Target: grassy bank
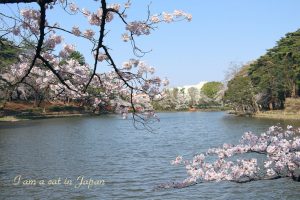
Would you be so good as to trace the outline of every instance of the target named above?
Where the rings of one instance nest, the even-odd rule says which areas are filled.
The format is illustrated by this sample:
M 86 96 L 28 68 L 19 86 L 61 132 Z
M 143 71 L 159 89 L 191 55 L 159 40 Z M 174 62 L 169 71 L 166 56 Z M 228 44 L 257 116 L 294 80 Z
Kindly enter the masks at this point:
M 261 112 L 255 114 L 254 117 L 261 118 L 279 119 L 294 120 L 300 120 L 300 98 L 287 98 L 285 102 L 285 109 L 283 110 L 277 110 Z
M 300 114 L 287 112 L 285 111 L 281 111 L 277 110 L 279 111 L 267 111 L 254 114 L 253 117 L 262 118 L 276 119 L 293 120 L 300 120 Z

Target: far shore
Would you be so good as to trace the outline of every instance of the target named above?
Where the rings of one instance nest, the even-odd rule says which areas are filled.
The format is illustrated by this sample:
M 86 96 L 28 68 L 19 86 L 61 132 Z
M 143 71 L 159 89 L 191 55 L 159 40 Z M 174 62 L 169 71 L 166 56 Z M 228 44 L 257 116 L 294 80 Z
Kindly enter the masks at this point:
M 57 113 L 41 114 L 35 114 L 23 116 L 18 116 L 12 115 L 0 117 L 0 122 L 12 122 L 28 120 L 41 119 L 55 118 L 74 117 L 94 116 L 98 116 L 100 114 L 88 113 L 65 113 L 67 112 L 62 113 L 56 112 Z M 185 110 L 179 111 L 173 110 L 175 111 L 156 111 L 156 113 L 166 113 L 185 112 L 218 112 L 223 110 L 209 109 L 201 109 L 194 111 Z M 113 114 L 111 113 L 106 113 L 109 114 Z
M 76 117 L 93 116 L 97 116 L 105 114 L 113 114 L 110 112 L 104 113 L 98 114 L 100 113 L 96 113 L 74 110 L 68 110 L 70 111 L 50 112 L 20 112 L 16 114 L 17 115 L 11 114 L 5 115 L 0 117 L 0 122 L 13 122 L 26 120 L 43 119 L 53 118 Z M 251 115 L 247 115 L 247 116 L 257 118 L 277 119 L 288 120 L 300 120 L 300 114 L 296 113 L 287 112 L 283 110 L 277 110 L 273 111 L 265 111 L 257 113 Z M 176 110 L 156 110 L 156 113 L 165 113 L 188 112 L 216 112 L 227 111 L 227 113 L 237 116 L 242 116 L 244 115 L 239 115 L 234 112 L 229 110 L 222 107 L 223 108 L 208 108 L 198 109 Z
M 42 119 L 55 118 L 74 117 L 95 116 L 103 115 L 108 114 L 112 114 L 111 112 L 101 113 L 102 114 L 97 113 L 81 111 L 73 111 L 73 110 L 58 112 L 47 112 L 45 113 L 38 110 L 33 112 L 24 112 L 13 110 L 15 111 L 11 113 L 7 112 L 11 114 L 1 116 L 0 118 L 0 122 L 12 122 L 28 120 Z M 158 113 L 189 112 L 216 112 L 225 111 L 225 109 L 221 108 L 207 108 L 203 109 L 183 110 L 157 110 L 154 112 Z

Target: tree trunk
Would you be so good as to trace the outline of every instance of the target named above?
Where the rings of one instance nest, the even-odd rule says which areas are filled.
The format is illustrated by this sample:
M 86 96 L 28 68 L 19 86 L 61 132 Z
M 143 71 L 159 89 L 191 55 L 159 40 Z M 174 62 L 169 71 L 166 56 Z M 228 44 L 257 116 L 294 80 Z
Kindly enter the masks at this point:
M 270 102 L 269 105 L 269 110 L 273 110 L 273 102 Z
M 284 109 L 284 101 L 280 101 L 280 108 L 283 109 Z
M 291 98 L 292 96 L 292 98 L 296 98 L 297 96 L 297 90 L 296 83 L 293 83 L 292 90 Z
M 39 99 L 37 107 L 41 107 L 40 106 L 43 100 L 42 96 L 39 95 Z
M 36 93 L 34 101 L 34 107 L 37 107 L 38 103 L 38 95 Z

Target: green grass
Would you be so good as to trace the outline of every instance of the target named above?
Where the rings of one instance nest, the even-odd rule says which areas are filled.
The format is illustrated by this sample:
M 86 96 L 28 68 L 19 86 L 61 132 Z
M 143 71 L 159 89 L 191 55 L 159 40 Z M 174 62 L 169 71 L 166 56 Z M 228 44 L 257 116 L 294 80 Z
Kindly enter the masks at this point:
M 20 119 L 15 118 L 17 117 L 11 116 L 6 116 L 4 117 L 0 117 L 0 123 L 1 121 L 4 122 L 10 122 L 19 121 Z

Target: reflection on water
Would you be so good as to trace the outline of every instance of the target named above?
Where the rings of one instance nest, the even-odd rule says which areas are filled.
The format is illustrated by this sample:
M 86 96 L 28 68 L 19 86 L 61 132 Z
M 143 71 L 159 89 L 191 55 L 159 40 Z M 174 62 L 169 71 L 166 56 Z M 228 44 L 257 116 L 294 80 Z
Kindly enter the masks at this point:
M 300 126 L 299 122 L 246 118 L 229 116 L 221 112 L 212 112 L 206 113 L 194 112 L 192 113 L 160 113 L 160 123 L 155 124 L 155 133 L 151 133 L 141 130 L 134 129 L 131 122 L 127 120 L 123 120 L 118 116 L 52 119 L 16 122 L 12 123 L 0 123 L 0 184 L 1 188 L 0 199 L 298 199 L 300 184 L 286 179 L 282 179 L 271 181 L 260 181 L 244 184 L 238 184 L 225 182 L 215 183 L 204 183 L 178 190 L 171 190 L 153 191 L 154 187 L 162 183 L 182 180 L 186 177 L 185 170 L 181 167 L 170 166 L 170 161 L 179 154 L 189 158 L 198 152 L 204 151 L 208 148 L 218 146 L 225 142 L 234 144 L 245 131 L 251 131 L 259 133 L 264 131 L 270 126 L 276 124 Z M 21 176 L 21 183 L 13 186 L 13 181 L 16 176 Z M 105 180 L 104 186 L 95 182 Z M 21 185 L 24 183 L 33 183 L 28 185 Z M 39 184 L 43 179 L 45 184 Z M 32 184 L 36 181 L 36 186 Z

